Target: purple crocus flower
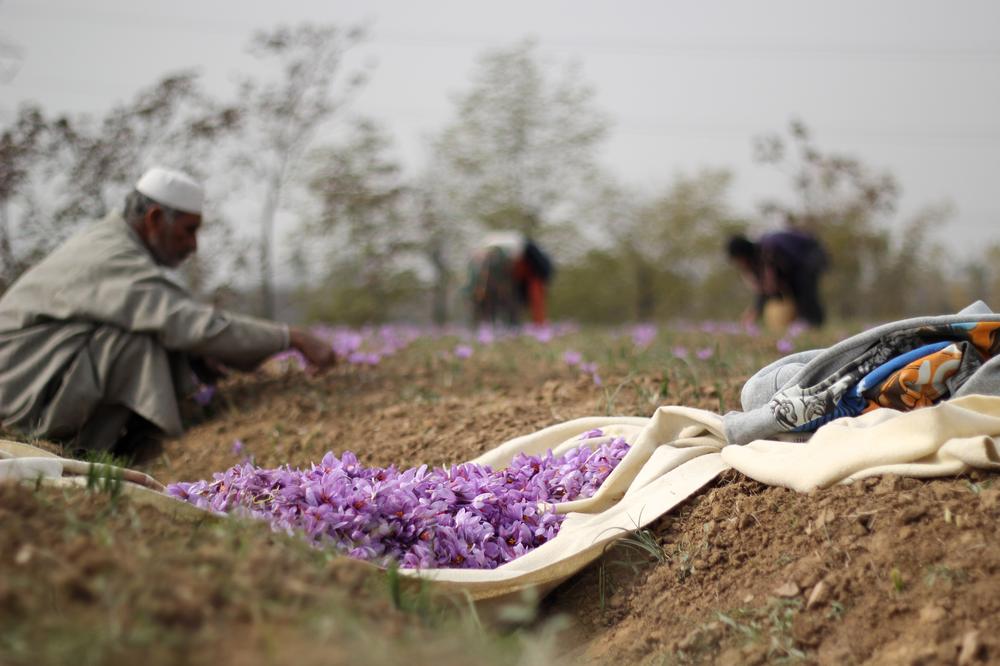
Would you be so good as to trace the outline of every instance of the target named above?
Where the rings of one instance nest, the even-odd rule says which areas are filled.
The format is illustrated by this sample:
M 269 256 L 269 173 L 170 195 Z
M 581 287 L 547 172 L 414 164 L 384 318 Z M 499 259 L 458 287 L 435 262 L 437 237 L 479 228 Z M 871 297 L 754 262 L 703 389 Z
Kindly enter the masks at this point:
M 579 365 L 579 369 L 583 372 L 591 375 L 593 383 L 597 386 L 602 386 L 602 381 L 600 376 L 598 373 L 598 367 L 596 362 L 581 362 Z
M 703 347 L 705 348 L 700 348 L 696 351 L 696 355 L 698 359 L 702 360 L 706 360 L 712 357 L 715 351 L 710 347 Z
M 648 347 L 655 339 L 658 333 L 656 325 L 650 324 L 638 324 L 632 328 L 631 335 L 634 345 L 641 349 Z
M 555 336 L 555 332 L 551 326 L 543 324 L 542 325 L 530 324 L 524 327 L 524 333 L 542 343 L 549 343 Z
M 790 324 L 787 330 L 786 337 L 791 338 L 797 337 L 806 331 L 808 327 L 805 323 L 797 319 Z
M 729 335 L 738 335 L 745 332 L 743 327 L 738 322 L 722 322 L 719 326 L 719 332 Z
M 300 370 L 304 370 L 308 365 L 302 353 L 296 349 L 291 349 L 274 355 L 273 359 L 284 364 L 293 364 Z
M 555 538 L 564 517 L 552 511 L 551 504 L 591 496 L 625 455 L 629 445 L 618 437 L 593 449 L 584 444 L 556 458 L 551 451 L 541 456 L 518 455 L 503 471 L 472 463 L 431 470 L 425 466 L 399 471 L 395 467 L 367 468 L 349 451 L 338 457 L 331 452 L 307 469 L 263 469 L 246 462 L 214 475 L 212 481 L 171 484 L 168 494 L 214 512 L 235 513 L 268 520 L 274 530 L 300 533 L 316 547 L 330 547 L 353 557 L 383 564 L 394 561 L 407 568 L 457 567 L 494 568 Z
M 679 359 L 683 359 L 687 358 L 688 354 L 688 348 L 679 345 L 672 348 L 672 353 L 674 357 Z
M 473 350 L 471 346 L 467 345 L 460 345 L 462 344 L 456 346 L 453 353 L 458 358 L 463 359 L 467 359 L 472 356 Z
M 381 359 L 379 353 L 355 351 L 350 353 L 347 358 L 348 362 L 355 365 L 368 365 L 373 366 L 378 365 Z
M 776 348 L 780 353 L 787 354 L 793 350 L 794 346 L 790 340 L 786 338 L 782 338 L 776 342 Z
M 572 350 L 566 350 L 563 355 L 563 359 L 566 364 L 570 366 L 574 366 L 579 365 L 582 361 L 582 355 L 580 352 Z
M 216 393 L 216 388 L 212 385 L 201 385 L 199 389 L 193 394 L 192 398 L 196 404 L 202 407 L 208 406 Z

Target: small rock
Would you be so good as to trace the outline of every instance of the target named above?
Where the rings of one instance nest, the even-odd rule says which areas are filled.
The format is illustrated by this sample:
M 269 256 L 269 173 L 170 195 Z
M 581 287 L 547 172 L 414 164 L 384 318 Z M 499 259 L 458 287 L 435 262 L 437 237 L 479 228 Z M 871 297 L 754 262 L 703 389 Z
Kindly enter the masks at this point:
M 959 540 L 960 544 L 979 547 L 985 547 L 985 544 L 981 543 L 979 535 L 974 532 L 965 532 L 959 536 Z
M 792 598 L 798 596 L 800 593 L 800 588 L 795 582 L 789 581 L 774 590 L 774 594 L 779 597 L 788 598 Z
M 803 590 L 813 587 L 817 582 L 821 572 L 816 569 L 806 569 L 808 570 L 798 572 L 795 577 L 796 580 L 800 585 Z
M 943 500 L 951 498 L 954 494 L 953 488 L 943 483 L 938 482 L 930 485 L 930 489 L 935 498 L 939 500 Z
M 824 581 L 819 581 L 813 588 L 809 596 L 806 604 L 806 608 L 809 609 L 825 603 L 829 597 L 830 588 Z
M 747 594 L 743 599 L 743 603 L 745 604 L 749 604 L 753 601 L 755 597 L 754 594 Z
M 899 517 L 899 521 L 904 524 L 910 524 L 915 522 L 928 513 L 926 506 L 910 506 L 902 511 Z
M 982 648 L 979 638 L 979 632 L 974 630 L 965 633 L 963 637 L 958 662 L 959 666 L 964 666 L 976 660 Z
M 725 650 L 718 656 L 717 664 L 720 666 L 743 666 L 746 662 L 739 648 L 732 647 Z
M 835 512 L 831 509 L 825 509 L 819 513 L 814 523 L 816 529 L 820 529 L 827 525 L 829 525 L 833 523 L 836 517 Z
M 764 645 L 754 644 L 750 644 L 742 647 L 740 652 L 743 666 L 756 666 L 768 662 L 768 647 Z
M 24 544 L 18 551 L 15 556 L 14 560 L 17 565 L 25 565 L 29 563 L 33 555 L 33 548 L 31 544 Z
M 947 612 L 939 606 L 933 604 L 929 604 L 921 609 L 919 613 L 919 619 L 922 623 L 931 624 L 935 624 L 943 620 L 947 617 Z
M 608 600 L 607 604 L 609 608 L 614 609 L 620 608 L 624 602 L 624 596 L 620 593 L 614 593 Z
M 885 494 L 897 492 L 900 488 L 900 477 L 893 474 L 889 474 L 882 477 L 881 481 L 878 482 L 873 491 L 876 494 Z
M 987 509 L 993 509 L 1000 505 L 1000 488 L 991 488 L 980 491 L 979 498 L 982 508 Z
M 678 644 L 678 648 L 681 650 L 687 650 L 694 646 L 698 641 L 701 635 L 701 628 L 696 628 L 686 635 Z

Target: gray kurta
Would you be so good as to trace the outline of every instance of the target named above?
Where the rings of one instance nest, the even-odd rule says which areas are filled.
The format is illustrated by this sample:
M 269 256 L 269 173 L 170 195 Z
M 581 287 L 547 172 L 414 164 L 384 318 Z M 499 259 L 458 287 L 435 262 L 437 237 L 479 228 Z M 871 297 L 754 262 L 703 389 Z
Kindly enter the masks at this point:
M 68 437 L 79 431 L 100 405 L 123 405 L 174 437 L 182 432 L 177 396 L 193 388 L 185 356 L 209 356 L 234 367 L 250 367 L 288 346 L 288 328 L 284 325 L 222 311 L 196 301 L 156 263 L 137 235 L 116 212 L 66 241 L 13 284 L 0 300 L 0 417 L 4 426 L 46 437 Z

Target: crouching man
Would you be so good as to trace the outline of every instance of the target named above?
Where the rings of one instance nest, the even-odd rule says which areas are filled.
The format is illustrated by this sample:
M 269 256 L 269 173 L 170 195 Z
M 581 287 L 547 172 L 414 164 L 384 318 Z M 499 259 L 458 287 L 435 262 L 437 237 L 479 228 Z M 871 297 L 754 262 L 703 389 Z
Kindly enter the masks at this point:
M 67 442 L 73 449 L 110 450 L 127 455 L 135 432 L 149 427 L 173 437 L 183 432 L 179 403 L 196 388 L 192 369 L 218 364 L 248 371 L 272 354 L 294 347 L 312 363 L 320 368 L 334 362 L 331 346 L 302 330 L 282 324 L 223 311 L 195 300 L 163 270 L 178 266 L 197 249 L 203 198 L 202 187 L 184 173 L 155 167 L 144 174 L 126 198 L 123 212 L 116 211 L 72 237 L 20 277 L 0 299 L 0 419 L 4 428 L 39 437 Z

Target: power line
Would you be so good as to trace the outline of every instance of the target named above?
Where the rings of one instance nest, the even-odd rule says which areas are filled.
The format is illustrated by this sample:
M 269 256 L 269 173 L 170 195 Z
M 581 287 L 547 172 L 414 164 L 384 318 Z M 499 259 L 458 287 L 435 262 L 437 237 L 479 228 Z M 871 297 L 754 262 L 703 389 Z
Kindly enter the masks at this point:
M 996 144 L 1000 142 L 1000 130 L 984 128 L 970 130 L 966 128 L 947 127 L 925 128 L 897 128 L 811 125 L 811 129 L 820 134 L 869 140 L 881 143 L 909 145 L 972 144 L 971 147 L 986 150 L 996 150 Z M 647 136 L 758 136 L 774 131 L 774 127 L 757 124 L 744 124 L 720 122 L 694 122 L 661 120 L 653 118 L 641 118 L 613 117 L 612 132 L 616 134 Z M 405 116 L 411 123 L 422 120 L 436 122 L 447 116 L 422 109 L 407 107 L 391 107 L 381 106 L 379 116 L 384 123 L 391 124 L 396 116 Z M 108 101 L 109 97 L 87 89 L 70 87 L 69 91 L 75 95 Z M 0 104 L 0 119 L 13 118 L 17 111 L 12 107 Z M 45 93 L 49 89 L 39 86 L 27 86 L 36 93 Z M 64 93 L 68 90 L 59 85 L 58 91 Z
M 964 128 L 934 128 L 926 129 L 914 128 L 892 129 L 888 128 L 811 125 L 810 129 L 820 134 L 879 140 L 897 141 L 907 143 L 916 141 L 923 142 L 954 142 L 983 144 L 984 149 L 994 150 L 996 146 L 990 145 L 1000 141 L 1000 130 L 983 129 L 970 131 Z M 649 135 L 676 135 L 687 134 L 710 135 L 757 135 L 766 134 L 775 130 L 758 125 L 718 123 L 680 122 L 660 121 L 652 119 L 625 119 L 614 124 L 614 129 L 628 134 Z
M 737 44 L 705 43 L 642 43 L 607 40 L 553 40 L 538 41 L 541 49 L 575 49 L 591 52 L 598 52 L 647 55 L 654 54 L 679 56 L 728 57 L 758 56 L 763 57 L 828 57 L 930 59 L 1000 59 L 1000 48 L 989 46 L 960 47 L 944 46 L 933 48 L 902 44 L 894 46 L 871 44 L 770 44 L 748 43 Z M 447 34 L 429 35 L 410 35 L 403 33 L 389 34 L 373 37 L 372 42 L 421 45 L 430 47 L 445 45 L 479 46 L 498 42 L 496 37 L 473 37 Z
M 651 55 L 718 58 L 758 57 L 763 58 L 842 58 L 865 59 L 948 60 L 1000 60 L 1000 48 L 992 45 L 946 45 L 934 46 L 907 44 L 892 45 L 868 43 L 845 44 L 703 43 L 647 43 L 603 38 L 557 39 L 539 40 L 539 48 L 562 50 L 570 49 L 592 53 Z M 59 9 L 64 18 L 71 14 L 76 21 L 100 24 L 113 23 L 130 27 L 141 26 L 154 30 L 158 28 L 183 29 L 187 33 L 248 35 L 256 27 L 247 23 L 241 26 L 233 20 L 213 20 L 202 17 L 191 18 L 73 7 Z M 368 44 L 402 44 L 427 47 L 485 47 L 508 41 L 507 37 L 483 34 L 374 32 Z M 51 14 L 42 7 L 19 8 L 21 14 L 29 20 L 43 20 L 51 25 Z

